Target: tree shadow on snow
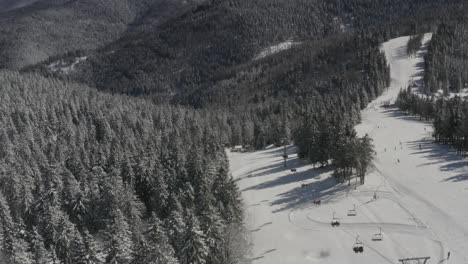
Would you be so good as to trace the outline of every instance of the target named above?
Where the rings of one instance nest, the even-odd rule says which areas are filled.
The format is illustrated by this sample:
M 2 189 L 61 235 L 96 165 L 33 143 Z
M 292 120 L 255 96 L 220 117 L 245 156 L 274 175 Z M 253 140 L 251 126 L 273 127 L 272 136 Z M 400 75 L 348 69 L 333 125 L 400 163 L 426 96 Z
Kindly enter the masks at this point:
M 466 160 L 462 157 L 457 155 L 456 154 L 455 150 L 446 145 L 435 143 L 430 139 L 425 140 L 421 140 L 406 142 L 407 146 L 417 151 L 410 154 L 419 155 L 423 155 L 429 162 L 424 163 L 417 166 L 418 167 L 433 165 L 439 165 L 439 169 L 442 171 L 455 171 L 464 170 L 468 169 L 468 160 Z M 444 179 L 440 181 L 449 181 L 458 182 L 468 180 L 468 173 L 463 173 Z M 421 146 L 421 149 L 418 148 Z
M 332 201 L 339 196 L 343 195 L 345 192 L 353 187 L 348 185 L 347 183 L 338 184 L 335 178 L 331 177 L 328 177 L 324 179 L 319 181 L 313 182 L 305 186 L 300 186 L 278 195 L 279 198 L 271 203 L 271 205 L 277 205 L 281 206 L 281 208 L 274 210 L 273 213 L 281 212 L 282 211 L 291 209 L 302 208 L 309 206 L 313 204 L 313 200 L 319 200 L 323 203 L 331 202 Z
M 276 156 L 277 154 L 279 159 L 272 161 L 272 164 L 246 172 L 243 176 L 236 179 L 238 181 L 248 178 L 262 177 L 263 176 L 274 174 L 285 171 L 290 171 L 292 174 L 291 169 L 296 169 L 296 173 L 302 173 L 301 167 L 305 166 L 304 162 L 296 157 L 287 159 L 287 167 L 284 167 L 283 152 L 276 152 Z M 287 149 L 287 154 L 290 156 L 295 153 L 296 149 L 292 147 Z M 254 189 L 256 188 L 251 188 Z
M 407 54 L 407 50 L 406 46 L 400 46 L 392 52 L 392 58 L 393 60 L 397 59 L 397 60 L 401 59 L 405 59 L 409 56 Z
M 274 174 L 279 173 L 284 171 L 288 171 L 288 175 L 278 177 L 278 178 L 245 188 L 241 191 L 259 190 L 271 188 L 279 186 L 296 182 L 299 184 L 302 181 L 314 178 L 318 176 L 323 173 L 330 171 L 332 169 L 316 169 L 312 168 L 308 169 L 303 169 L 304 165 L 300 160 L 296 158 L 292 163 L 297 166 L 291 166 L 285 167 L 282 165 L 273 167 L 267 166 L 267 170 L 255 175 L 254 177 L 258 177 L 266 175 Z M 296 169 L 296 172 L 291 172 L 292 168 Z
M 415 155 L 421 155 L 429 161 L 427 162 L 416 166 L 418 167 L 434 165 L 439 165 L 440 170 L 445 171 L 454 171 L 468 169 L 468 160 L 465 160 L 463 157 L 456 155 L 456 151 L 448 145 L 440 144 L 434 142 L 432 137 L 428 135 L 426 138 L 420 140 L 404 142 L 405 146 L 415 151 L 410 154 Z M 401 119 L 410 122 L 414 122 L 423 123 L 429 126 L 433 126 L 431 121 L 420 120 L 419 117 L 406 114 L 395 107 L 393 107 L 383 111 L 383 113 L 394 118 Z M 442 179 L 442 181 L 456 181 L 456 182 L 468 180 L 468 173 L 463 173 L 446 179 Z
M 467 181 L 468 179 L 468 174 L 464 173 L 466 174 L 461 174 L 447 178 L 448 179 L 442 180 L 445 182 L 449 181 L 456 182 Z
M 282 157 L 282 156 L 284 153 L 284 147 L 270 147 L 263 150 L 255 151 L 255 153 L 258 153 L 262 155 L 263 156 L 277 156 Z M 289 155 L 296 153 L 297 149 L 296 146 L 292 145 L 287 145 L 286 148 L 286 153 Z
M 427 121 L 423 119 L 419 120 L 421 119 L 417 116 L 411 115 L 412 114 L 407 114 L 396 107 L 391 107 L 381 112 L 384 114 L 389 117 L 390 117 L 407 121 L 413 122 L 424 123 L 430 125 L 432 125 L 431 121 Z

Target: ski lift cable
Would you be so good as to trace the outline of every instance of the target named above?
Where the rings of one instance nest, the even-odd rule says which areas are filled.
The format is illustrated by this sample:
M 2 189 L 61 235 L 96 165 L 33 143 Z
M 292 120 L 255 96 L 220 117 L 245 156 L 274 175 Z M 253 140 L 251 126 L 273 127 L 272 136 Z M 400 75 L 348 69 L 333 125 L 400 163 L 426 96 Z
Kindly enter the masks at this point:
M 367 247 L 383 258 L 388 262 L 393 264 L 397 264 L 377 250 L 370 246 L 369 245 L 369 244 L 361 240 L 362 243 Z M 357 236 L 353 234 L 349 231 L 347 231 L 343 228 L 340 228 L 340 230 L 341 230 L 355 239 L 356 237 Z M 332 210 L 334 218 L 336 216 L 336 212 L 334 208 L 328 203 L 326 203 L 326 207 L 327 206 Z M 398 245 L 398 243 L 394 243 L 397 244 L 399 247 L 404 248 L 400 245 Z
M 374 248 L 372 247 L 367 243 L 362 240 L 359 240 L 360 242 L 380 256 L 388 262 L 394 264 L 396 263 L 392 261 L 392 260 L 387 257 Z M 341 230 L 355 239 L 356 237 L 356 235 L 355 235 L 350 232 L 343 229 L 339 229 Z
M 412 251 L 411 253 L 407 247 L 402 247 L 404 246 L 400 245 L 400 243 L 392 243 L 398 246 L 397 247 L 401 249 L 401 251 L 410 256 L 413 256 L 414 255 Z M 380 231 L 380 232 L 378 233 L 383 234 L 382 232 L 382 228 L 379 227 Z M 385 239 L 389 239 L 388 236 L 386 236 L 387 238 Z

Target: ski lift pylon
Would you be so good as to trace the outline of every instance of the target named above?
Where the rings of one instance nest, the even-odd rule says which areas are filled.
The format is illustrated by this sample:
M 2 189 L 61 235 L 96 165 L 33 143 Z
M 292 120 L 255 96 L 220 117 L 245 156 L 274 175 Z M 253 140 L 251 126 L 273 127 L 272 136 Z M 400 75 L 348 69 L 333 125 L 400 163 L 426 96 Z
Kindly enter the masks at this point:
M 379 233 L 374 234 L 372 237 L 372 241 L 382 241 L 383 239 L 382 230 L 383 229 L 379 228 Z
M 356 239 L 356 241 L 353 246 L 353 251 L 356 253 L 363 253 L 364 249 L 364 246 L 362 242 L 358 240 L 359 236 L 357 236 Z

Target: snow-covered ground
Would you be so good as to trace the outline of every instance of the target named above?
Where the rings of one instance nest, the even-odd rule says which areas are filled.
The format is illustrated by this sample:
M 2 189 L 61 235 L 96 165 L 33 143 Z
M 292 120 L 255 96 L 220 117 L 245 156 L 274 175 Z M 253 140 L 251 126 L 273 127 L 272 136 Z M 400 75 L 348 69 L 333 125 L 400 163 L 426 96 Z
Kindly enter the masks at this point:
M 76 57 L 73 62 L 67 62 L 63 60 L 61 60 L 54 62 L 47 66 L 49 70 L 51 70 L 53 72 L 60 72 L 64 74 L 68 74 L 72 72 L 78 64 L 82 62 L 87 60 L 87 57 L 85 56 L 81 57 Z
M 301 44 L 299 43 L 301 42 L 296 42 L 292 40 L 289 40 L 282 42 L 272 46 L 266 48 L 261 51 L 254 59 L 255 60 L 261 59 L 271 55 L 279 52 L 285 50 L 289 49 L 295 45 Z
M 464 89 L 457 93 L 453 92 L 449 92 L 449 94 L 448 95 L 444 95 L 444 93 L 442 89 L 439 90 L 433 95 L 437 98 L 443 98 L 441 97 L 448 98 L 452 98 L 456 96 L 460 97 L 465 100 L 467 100 L 468 98 L 468 88 L 464 88 Z
M 355 128 L 361 136 L 367 133 L 373 138 L 377 154 L 373 171 L 367 176 L 365 185 L 358 187 L 336 184 L 329 169 L 316 169 L 297 158 L 291 145 L 288 149 L 289 156 L 287 168 L 283 167 L 283 148 L 275 148 L 249 153 L 228 153 L 232 172 L 243 194 L 247 215 L 247 224 L 251 234 L 253 263 L 303 264 L 310 263 L 400 263 L 397 259 L 428 256 L 432 258 L 426 263 L 468 263 L 468 163 L 445 147 L 431 143 L 431 125 L 405 115 L 393 108 L 384 108 L 380 106 L 383 102 L 394 101 L 401 87 L 406 87 L 411 79 L 421 71 L 425 46 L 432 36 L 426 33 L 423 46 L 415 58 L 406 57 L 406 45 L 408 37 L 396 38 L 381 45 L 391 66 L 391 85 L 386 93 L 370 104 L 362 113 L 362 123 Z M 364 245 L 364 253 L 355 254 L 352 248 L 357 236 Z M 339 228 L 330 225 L 333 214 L 342 221 Z M 382 229 L 383 241 L 373 241 L 372 236 L 378 232 Z M 357 216 L 348 216 L 348 211 L 356 207 Z M 321 199 L 322 205 L 314 205 L 313 199 Z M 290 168 L 296 168 L 298 172 L 291 172 Z M 450 250 L 451 256 L 447 261 L 447 254 Z

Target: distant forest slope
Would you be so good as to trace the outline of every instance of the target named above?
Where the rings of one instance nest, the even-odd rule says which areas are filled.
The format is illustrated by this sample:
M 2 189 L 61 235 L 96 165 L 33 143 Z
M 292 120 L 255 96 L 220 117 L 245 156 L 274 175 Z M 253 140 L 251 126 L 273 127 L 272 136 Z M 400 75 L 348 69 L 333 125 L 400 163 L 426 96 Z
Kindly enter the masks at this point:
M 31 5 L 8 12 L 0 14 L 0 68 L 18 69 L 22 67 L 40 62 L 50 57 L 76 50 L 93 50 L 118 38 L 131 27 L 131 23 L 139 23 L 141 17 L 154 8 L 162 11 L 153 15 L 167 16 L 164 10 L 171 10 L 181 5 L 182 1 L 144 0 L 117 0 L 112 2 L 101 0 L 82 0 L 78 1 L 58 0 L 40 0 Z M 3 4 L 10 6 L 10 1 Z
M 359 0 L 307 1 L 219 0 L 203 2 L 160 24 L 150 12 L 134 27 L 118 40 L 95 52 L 72 53 L 65 56 L 53 57 L 39 66 L 25 69 L 40 72 L 45 75 L 82 82 L 106 91 L 141 96 L 149 96 L 156 102 L 169 102 L 229 113 L 231 132 L 229 144 L 251 144 L 259 148 L 271 143 L 279 144 L 282 138 L 289 138 L 293 135 L 299 135 L 300 125 L 306 118 L 314 127 L 333 127 L 340 123 L 339 131 L 351 135 L 351 127 L 359 121 L 359 110 L 383 91 L 389 80 L 384 58 L 379 54 L 378 45 L 388 37 L 413 32 L 429 30 L 463 1 L 419 0 L 375 1 Z M 291 40 L 298 43 L 290 49 L 259 60 L 253 60 L 262 50 L 286 40 Z M 79 56 L 87 56 L 87 60 L 77 64 L 72 72 L 53 71 L 50 66 L 61 60 L 73 61 Z M 330 112 L 330 117 L 321 119 L 319 113 Z
M 394 1 L 382 0 L 373 1 L 363 0 L 336 0 L 330 1 L 314 0 L 310 1 L 300 0 L 287 1 L 283 0 L 266 1 L 262 0 L 217 0 L 215 1 L 204 1 L 179 15 L 174 16 L 163 23 L 154 23 L 154 15 L 150 12 L 140 20 L 142 24 L 135 27 L 121 38 L 97 52 L 88 53 L 88 60 L 80 64 L 77 70 L 74 74 L 61 77 L 74 79 L 107 91 L 124 93 L 132 95 L 144 95 L 171 96 L 175 94 L 182 94 L 194 89 L 203 89 L 225 76 L 237 71 L 238 66 L 247 64 L 265 48 L 290 39 L 299 42 L 321 40 L 341 34 L 357 34 L 372 37 L 375 42 L 379 43 L 392 36 L 419 31 L 427 31 L 460 4 L 462 0 L 398 0 Z M 53 57 L 43 65 L 41 71 L 47 74 L 56 74 L 46 67 L 62 57 Z
M 24 7 L 33 3 L 37 1 L 38 0 L 0 0 L 0 13 L 12 10 L 17 8 Z
M 146 24 L 146 28 L 140 28 L 112 44 L 102 51 L 90 56 L 88 61 L 81 64 L 74 78 L 105 90 L 135 95 L 150 94 L 170 94 L 211 81 L 215 75 L 229 68 L 249 61 L 262 49 L 270 44 L 283 41 L 290 38 L 304 39 L 321 39 L 328 32 L 336 32 L 338 27 L 334 26 L 332 17 L 324 11 L 323 6 L 318 0 L 308 1 L 299 0 L 289 1 L 278 0 L 272 1 L 254 1 L 236 0 L 234 1 L 213 1 L 201 4 L 161 25 Z

